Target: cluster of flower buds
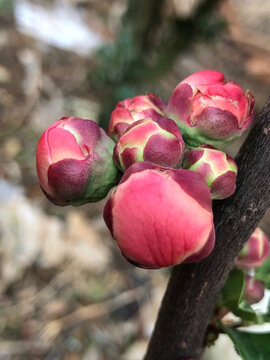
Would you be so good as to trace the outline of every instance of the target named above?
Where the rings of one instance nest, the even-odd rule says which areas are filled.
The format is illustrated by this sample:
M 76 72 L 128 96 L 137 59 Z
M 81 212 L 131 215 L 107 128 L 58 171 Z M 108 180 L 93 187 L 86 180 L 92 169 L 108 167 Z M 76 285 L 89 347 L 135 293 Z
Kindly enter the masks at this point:
M 104 210 L 104 219 L 125 258 L 132 263 L 144 268 L 159 268 L 186 262 L 196 262 L 208 256 L 214 247 L 215 239 L 215 232 L 213 224 L 212 199 L 223 199 L 232 195 L 235 190 L 237 167 L 233 159 L 213 146 L 222 147 L 230 142 L 251 124 L 254 116 L 254 98 L 248 91 L 245 95 L 240 86 L 232 82 L 225 82 L 223 73 L 214 71 L 202 71 L 188 77 L 176 87 L 167 105 L 156 95 L 151 93 L 124 100 L 118 103 L 112 112 L 107 135 L 94 121 L 77 118 L 63 118 L 48 128 L 41 137 L 37 150 L 37 170 L 42 189 L 48 198 L 57 205 L 79 205 L 100 200 L 105 197 L 110 189 L 115 186 Z
M 263 298 L 264 294 L 264 287 L 261 281 L 257 280 L 254 276 L 249 274 L 252 273 L 252 269 L 260 267 L 266 259 L 270 254 L 270 244 L 269 240 L 265 234 L 260 228 L 256 228 L 252 235 L 251 235 L 243 249 L 242 249 L 235 262 L 236 266 L 241 269 L 245 272 L 245 283 L 244 300 L 250 305 L 259 302 Z

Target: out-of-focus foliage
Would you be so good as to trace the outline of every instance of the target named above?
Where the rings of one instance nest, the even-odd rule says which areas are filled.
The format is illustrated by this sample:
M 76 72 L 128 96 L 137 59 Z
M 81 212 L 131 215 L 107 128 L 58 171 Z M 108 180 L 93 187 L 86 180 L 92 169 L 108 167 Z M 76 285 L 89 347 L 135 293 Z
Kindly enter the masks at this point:
M 229 335 L 235 346 L 237 351 L 243 360 L 268 360 L 270 357 L 270 333 L 257 333 L 245 332 L 232 329 L 220 324 L 221 328 Z
M 262 323 L 269 320 L 269 313 L 263 314 L 255 312 L 251 306 L 246 303 L 244 299 L 245 279 L 243 271 L 238 269 L 233 269 L 230 273 L 228 278 L 222 290 L 222 294 L 218 304 L 221 308 L 223 306 L 230 310 L 233 314 L 239 317 L 245 321 L 250 321 L 256 323 Z
M 140 92 L 144 93 L 150 90 L 172 67 L 179 53 L 190 47 L 196 40 L 207 41 L 212 40 L 224 29 L 225 23 L 224 19 L 215 11 L 217 6 L 221 1 L 217 0 L 202 0 L 188 18 L 165 17 L 163 12 L 165 1 L 161 0 L 130 0 L 115 43 L 103 46 L 97 53 L 94 66 L 89 76 L 89 80 L 92 87 L 106 95 L 106 100 L 104 101 L 100 120 L 101 125 L 107 128 L 110 114 L 115 104 L 122 99 L 134 96 Z
M 256 278 L 264 283 L 265 288 L 270 289 L 270 257 L 268 257 L 263 263 L 261 266 L 255 269 L 256 274 Z
M 0 0 L 0 14 L 2 13 L 4 15 L 8 15 L 12 14 L 12 13 L 14 6 L 14 0 Z

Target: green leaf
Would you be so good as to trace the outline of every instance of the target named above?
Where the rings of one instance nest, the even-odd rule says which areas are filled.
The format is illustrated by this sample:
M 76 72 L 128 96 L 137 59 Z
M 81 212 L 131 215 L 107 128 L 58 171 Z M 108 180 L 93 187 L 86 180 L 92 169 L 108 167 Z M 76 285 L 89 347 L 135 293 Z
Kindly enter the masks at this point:
M 218 304 L 227 307 L 232 313 L 241 318 L 245 320 L 251 321 L 258 322 L 257 316 L 254 310 L 248 305 L 243 301 L 244 290 L 245 288 L 245 283 L 244 274 L 242 270 L 237 269 L 233 269 L 230 273 L 226 282 L 222 290 L 222 297 Z
M 229 328 L 220 322 L 220 326 L 231 339 L 233 342 L 237 351 L 241 357 L 245 360 L 270 360 L 270 333 L 255 333 L 245 332 Z
M 232 305 L 236 307 L 242 302 L 244 291 L 245 286 L 244 277 L 244 272 L 238 269 L 233 269 L 230 273 L 224 286 L 222 290 L 222 304 L 226 306 L 228 306 L 228 304 L 234 304 Z
M 259 280 L 263 282 L 265 287 L 269 289 L 270 289 L 270 255 L 262 264 L 261 266 L 255 269 L 255 277 Z

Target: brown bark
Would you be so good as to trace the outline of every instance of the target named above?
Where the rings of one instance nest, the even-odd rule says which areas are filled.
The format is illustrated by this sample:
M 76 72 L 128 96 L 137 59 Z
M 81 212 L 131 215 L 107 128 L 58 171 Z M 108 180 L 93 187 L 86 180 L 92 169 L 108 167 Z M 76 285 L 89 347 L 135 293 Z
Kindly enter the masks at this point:
M 176 360 L 199 357 L 203 350 L 203 342 L 208 323 L 223 285 L 233 265 L 237 255 L 262 218 L 270 204 L 270 98 L 269 98 L 256 123 L 235 159 L 239 168 L 236 191 L 233 196 L 223 201 L 214 201 L 214 218 L 216 233 L 216 244 L 212 254 L 200 263 L 180 265 L 173 269 L 159 313 L 155 328 L 144 360 Z

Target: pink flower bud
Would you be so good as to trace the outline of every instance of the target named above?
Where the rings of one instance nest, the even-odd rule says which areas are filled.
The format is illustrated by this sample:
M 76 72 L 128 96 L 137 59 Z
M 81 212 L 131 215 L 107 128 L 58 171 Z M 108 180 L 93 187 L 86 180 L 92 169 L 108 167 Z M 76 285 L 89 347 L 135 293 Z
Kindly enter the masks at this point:
M 36 154 L 36 163 L 37 171 L 41 186 L 47 197 L 54 203 L 58 205 L 80 205 L 89 202 L 95 202 L 105 197 L 110 189 L 116 184 L 119 177 L 118 171 L 113 162 L 112 157 L 114 143 L 94 121 L 71 117 L 64 117 L 52 125 L 44 132 L 39 141 Z
M 167 116 L 175 120 L 180 128 L 186 143 L 191 147 L 195 147 L 206 143 L 217 147 L 221 147 L 229 143 L 236 137 L 249 127 L 254 118 L 254 97 L 248 90 L 245 94 L 240 86 L 233 82 L 226 82 L 224 76 L 221 72 L 206 70 L 195 73 L 183 80 L 175 89 L 169 101 L 166 111 Z
M 114 151 L 114 161 L 121 170 L 124 171 L 135 162 L 149 161 L 159 165 L 177 168 L 181 166 L 183 158 L 185 145 L 178 127 L 173 120 L 160 117 L 155 120 L 148 118 L 137 121 L 127 128 L 126 132 L 121 136 L 116 145 Z
M 234 193 L 236 185 L 235 186 L 237 171 L 237 166 L 234 160 L 227 154 L 208 145 L 204 145 L 191 150 L 186 153 L 183 167 L 198 173 L 202 176 L 209 186 L 212 199 L 224 199 L 230 196 Z
M 240 267 L 248 268 L 252 268 L 261 266 L 262 262 L 269 256 L 270 252 L 270 244 L 268 239 L 264 232 L 259 228 L 257 227 L 238 256 L 236 261 L 236 265 Z
M 246 274 L 245 281 L 244 299 L 248 305 L 251 305 L 259 302 L 264 296 L 264 287 L 262 283 L 254 278 Z
M 156 116 L 164 116 L 164 111 L 165 105 L 158 96 L 152 93 L 148 93 L 147 95 L 133 97 L 119 102 L 116 107 L 112 112 L 109 126 L 108 131 L 109 135 L 116 140 L 123 134 L 128 127 L 136 121 L 149 117 Z
M 154 269 L 178 264 L 182 262 L 193 262 L 198 261 L 208 256 L 214 247 L 215 235 L 213 221 L 212 204 L 209 190 L 204 180 L 197 174 L 188 170 L 163 168 L 148 162 L 141 162 L 133 165 L 126 171 L 119 185 L 113 192 L 104 209 L 104 219 L 113 236 L 126 259 L 137 266 Z

